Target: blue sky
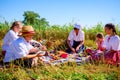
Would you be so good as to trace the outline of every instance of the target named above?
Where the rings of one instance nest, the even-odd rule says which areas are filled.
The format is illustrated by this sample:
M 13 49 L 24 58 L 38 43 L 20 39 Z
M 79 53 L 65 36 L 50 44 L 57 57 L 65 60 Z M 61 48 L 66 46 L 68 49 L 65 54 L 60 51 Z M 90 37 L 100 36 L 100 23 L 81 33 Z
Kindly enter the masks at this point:
M 37 13 L 43 18 L 43 17 L 47 19 L 48 23 L 49 21 L 50 25 L 52 25 L 56 24 L 61 25 L 67 24 L 71 22 L 77 22 L 83 26 L 87 25 L 88 26 L 94 25 L 100 22 L 102 22 L 104 24 L 111 22 L 116 24 L 120 24 L 120 0 L 0 0 L 0 22 L 1 22 L 5 20 L 10 22 L 16 20 L 20 20 L 21 22 L 24 18 L 23 15 L 24 11 L 33 11 Z

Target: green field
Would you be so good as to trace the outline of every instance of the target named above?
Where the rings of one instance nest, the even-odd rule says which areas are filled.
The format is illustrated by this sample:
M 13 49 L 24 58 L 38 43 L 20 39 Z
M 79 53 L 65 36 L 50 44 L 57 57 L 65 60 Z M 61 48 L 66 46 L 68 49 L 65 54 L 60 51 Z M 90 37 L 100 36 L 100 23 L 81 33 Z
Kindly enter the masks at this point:
M 82 64 L 78 66 L 76 63 L 72 62 L 67 62 L 69 63 L 66 63 L 54 66 L 55 65 L 49 65 L 41 63 L 36 67 L 30 68 L 23 67 L 19 66 L 15 68 L 15 67 L 16 66 L 12 65 L 8 68 L 4 67 L 5 68 L 0 68 L 0 80 L 120 80 L 120 66 L 118 67 L 111 65 L 105 64 L 104 62 L 100 62 L 96 63 L 95 62 L 89 63 L 82 63 Z M 23 16 L 25 17 L 24 21 L 22 22 L 26 25 L 32 25 L 34 28 L 36 32 L 34 39 L 38 41 L 45 41 L 43 45 L 47 46 L 48 50 L 52 50 L 56 48 L 58 50 L 65 50 L 67 46 L 66 43 L 67 38 L 69 33 L 73 28 L 73 24 L 75 24 L 72 22 L 66 25 L 61 26 L 59 25 L 54 25 L 50 26 L 48 22 L 47 22 L 45 18 L 39 18 L 39 15 L 33 12 L 28 12 L 25 12 Z M 102 32 L 105 36 L 104 29 L 104 25 L 101 23 L 97 23 L 97 24 L 91 27 L 82 26 L 82 28 L 85 33 L 85 46 L 88 47 L 93 47 L 94 49 L 96 48 L 95 41 L 95 37 L 98 32 Z M 11 24 L 6 21 L 1 23 L 0 24 L 0 51 L 1 53 L 1 49 L 2 41 L 5 35 L 10 28 Z M 120 37 L 120 26 L 119 24 L 115 24 L 116 26 L 117 32 Z M 0 57 L 0 62 L 2 62 L 2 57 Z M 28 13 L 30 14 L 27 14 Z
M 116 66 L 109 65 L 102 63 L 94 63 L 82 64 L 79 66 L 75 64 L 77 63 L 67 63 L 55 66 L 53 65 L 47 65 L 40 63 L 37 67 L 33 68 L 27 68 L 21 67 L 13 68 L 12 64 L 10 68 L 5 68 L 1 69 L 0 74 L 0 80 L 120 80 L 120 67 L 116 67 Z M 41 40 L 45 40 L 47 41 L 45 44 L 49 50 L 56 48 L 59 50 L 65 50 L 66 48 L 66 40 L 69 33 L 73 28 L 72 23 L 71 23 L 68 25 L 61 26 L 57 25 L 44 27 L 42 26 L 33 26 L 35 30 L 37 32 L 37 36 L 36 34 L 34 38 L 35 39 L 39 41 Z M 97 32 L 103 32 L 104 34 L 104 27 L 102 23 L 100 23 L 90 28 L 86 28 L 84 25 L 83 29 L 85 33 L 85 46 L 87 46 L 91 47 L 96 48 L 95 42 L 95 36 Z M 1 33 L 0 42 L 0 47 L 2 44 L 2 40 L 4 36 L 9 29 L 9 26 L 12 25 L 7 23 L 7 22 L 5 23 L 0 23 L 0 35 Z M 116 25 L 117 29 L 117 31 L 119 34 L 120 35 L 120 27 L 119 25 Z M 1 60 L 2 62 L 2 57 Z

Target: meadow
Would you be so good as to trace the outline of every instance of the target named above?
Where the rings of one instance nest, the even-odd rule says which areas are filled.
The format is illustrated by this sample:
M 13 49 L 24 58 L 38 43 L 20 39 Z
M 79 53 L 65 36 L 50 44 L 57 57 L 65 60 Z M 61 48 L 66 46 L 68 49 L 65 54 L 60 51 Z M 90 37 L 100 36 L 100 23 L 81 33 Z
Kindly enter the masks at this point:
M 72 62 L 67 62 L 69 63 L 61 64 L 56 66 L 52 65 L 48 65 L 41 63 L 36 67 L 32 68 L 28 68 L 19 66 L 20 67 L 14 68 L 14 67 L 12 64 L 11 67 L 7 68 L 3 67 L 5 68 L 0 69 L 0 80 L 120 80 L 120 67 L 117 67 L 112 65 L 108 65 L 104 63 L 98 62 L 100 63 L 82 63 L 82 64 L 78 66 L 76 63 Z M 73 24 L 71 23 L 70 23 L 67 25 L 60 26 L 58 25 L 48 26 L 46 27 L 34 24 L 33 26 L 36 32 L 34 39 L 38 41 L 43 41 L 43 44 L 47 46 L 48 50 L 52 50 L 56 48 L 58 50 L 65 50 L 67 46 L 66 43 L 67 38 L 69 33 L 73 28 Z M 99 23 L 94 26 L 87 28 L 89 27 L 83 26 L 83 28 L 82 28 L 85 33 L 85 46 L 87 47 L 91 47 L 96 48 L 95 41 L 95 36 L 98 32 L 102 32 L 105 36 L 104 29 L 104 25 L 101 23 Z M 11 24 L 9 24 L 6 22 L 2 23 L 0 23 L 0 52 L 1 50 L 2 41 L 6 33 L 9 29 Z M 120 25 L 116 24 L 116 27 L 118 35 L 120 36 Z M 2 61 L 2 57 L 1 56 L 0 61 Z

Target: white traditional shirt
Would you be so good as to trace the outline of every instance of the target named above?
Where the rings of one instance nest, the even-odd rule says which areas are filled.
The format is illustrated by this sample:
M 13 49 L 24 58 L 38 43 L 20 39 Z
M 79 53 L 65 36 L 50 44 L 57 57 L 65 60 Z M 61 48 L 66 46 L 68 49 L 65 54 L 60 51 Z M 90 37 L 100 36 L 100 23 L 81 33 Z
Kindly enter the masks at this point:
M 3 40 L 2 50 L 5 51 L 6 51 L 11 43 L 15 40 L 19 38 L 18 33 L 16 33 L 12 30 L 9 30 L 5 36 Z
M 4 62 L 11 62 L 9 61 L 14 60 L 22 58 L 29 54 L 30 49 L 31 49 L 34 47 L 22 37 L 20 38 L 19 38 L 11 43 L 11 44 L 9 48 L 6 52 L 5 59 L 4 57 Z
M 77 36 L 74 30 L 72 30 L 69 35 L 68 37 L 68 41 L 69 39 L 72 46 L 73 45 L 73 41 L 84 41 L 85 36 L 84 38 L 84 32 L 81 30 L 80 29 Z
M 120 50 L 120 37 L 118 35 L 112 36 L 111 37 L 108 35 L 106 35 L 104 41 L 105 47 L 106 45 L 106 50 L 108 51 L 113 50 L 117 51 Z

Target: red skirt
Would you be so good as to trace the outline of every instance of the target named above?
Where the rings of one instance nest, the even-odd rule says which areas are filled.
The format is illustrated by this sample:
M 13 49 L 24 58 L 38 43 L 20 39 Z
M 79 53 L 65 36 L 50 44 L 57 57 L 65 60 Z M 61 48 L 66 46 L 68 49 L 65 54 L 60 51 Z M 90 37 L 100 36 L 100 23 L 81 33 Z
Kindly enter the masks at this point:
M 104 55 L 106 63 L 111 64 L 115 64 L 115 65 L 120 63 L 120 51 L 117 51 L 113 53 L 107 53 Z
M 86 48 L 86 53 L 89 53 L 90 55 L 90 59 L 95 60 L 100 60 L 100 53 L 97 52 L 97 50 L 87 49 Z

